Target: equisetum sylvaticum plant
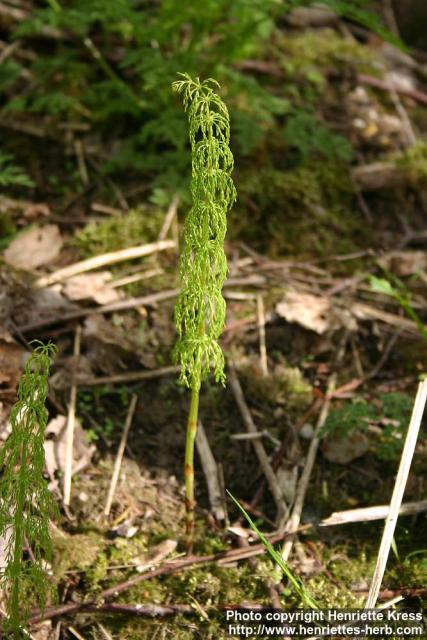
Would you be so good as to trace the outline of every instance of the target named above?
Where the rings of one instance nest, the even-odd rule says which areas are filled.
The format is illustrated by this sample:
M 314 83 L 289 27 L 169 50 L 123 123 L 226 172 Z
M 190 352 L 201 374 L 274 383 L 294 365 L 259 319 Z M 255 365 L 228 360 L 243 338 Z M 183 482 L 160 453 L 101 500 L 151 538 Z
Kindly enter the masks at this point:
M 198 420 L 199 396 L 201 383 L 212 370 L 217 382 L 225 384 L 224 357 L 218 341 L 224 325 L 226 306 L 221 292 L 227 273 L 227 264 L 224 246 L 227 223 L 227 213 L 236 198 L 236 192 L 231 176 L 233 168 L 233 157 L 229 147 L 230 133 L 229 117 L 227 107 L 215 91 L 218 84 L 213 78 L 202 81 L 194 80 L 187 74 L 180 74 L 183 78 L 173 83 L 173 89 L 183 94 L 184 106 L 188 115 L 192 162 L 192 177 L 191 184 L 192 206 L 186 217 L 184 228 L 184 248 L 180 258 L 180 275 L 182 286 L 175 308 L 175 318 L 178 334 L 174 355 L 181 368 L 180 379 L 192 392 L 187 427 L 185 457 L 186 528 L 187 550 L 192 550 L 194 523 L 194 446 Z
M 45 403 L 48 392 L 48 381 L 51 362 L 57 348 L 51 343 L 45 345 L 38 342 L 28 360 L 18 386 L 18 400 L 12 409 L 10 419 L 12 430 L 9 437 L 0 450 L 0 535 L 5 543 L 5 564 L 0 570 L 0 586 L 5 589 L 7 597 L 7 617 L 4 623 L 3 633 L 12 635 L 15 639 L 29 637 L 23 630 L 28 614 L 29 602 L 36 601 L 43 611 L 49 589 L 49 580 L 46 574 L 45 563 L 51 559 L 52 547 L 49 529 L 49 521 L 58 511 L 44 476 L 45 459 L 44 450 L 45 431 L 48 415 Z

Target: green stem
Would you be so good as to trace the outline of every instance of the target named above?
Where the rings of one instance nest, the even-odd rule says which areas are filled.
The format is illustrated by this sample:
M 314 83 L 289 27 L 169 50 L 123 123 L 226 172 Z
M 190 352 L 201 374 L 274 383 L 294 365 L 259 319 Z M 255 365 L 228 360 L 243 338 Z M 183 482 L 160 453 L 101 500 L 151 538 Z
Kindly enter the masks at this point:
M 199 400 L 199 388 L 192 388 L 190 407 L 188 417 L 186 437 L 185 460 L 185 466 L 184 470 L 185 480 L 185 485 L 186 527 L 186 544 L 188 553 L 192 552 L 193 543 L 195 499 L 194 498 L 194 444 L 197 431 Z
M 15 538 L 13 562 L 15 576 L 12 582 L 12 587 L 10 605 L 10 622 L 14 634 L 14 638 L 19 640 L 21 636 L 19 629 L 20 625 L 20 584 L 24 539 L 24 510 L 26 487 L 25 475 L 27 463 L 28 443 L 24 440 L 22 445 L 22 449 L 20 469 L 20 478 L 19 487 L 16 500 L 15 523 Z

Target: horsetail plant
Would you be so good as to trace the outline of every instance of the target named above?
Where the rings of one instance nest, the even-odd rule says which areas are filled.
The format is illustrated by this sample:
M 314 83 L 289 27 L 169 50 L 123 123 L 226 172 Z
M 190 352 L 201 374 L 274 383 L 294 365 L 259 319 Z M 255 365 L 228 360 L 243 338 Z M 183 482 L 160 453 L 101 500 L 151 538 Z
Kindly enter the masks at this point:
M 180 379 L 192 392 L 187 427 L 185 455 L 186 529 L 187 550 L 191 553 L 193 542 L 194 518 L 194 445 L 197 428 L 200 386 L 202 381 L 213 371 L 216 382 L 225 384 L 224 357 L 218 341 L 224 325 L 226 306 L 221 290 L 227 274 L 227 264 L 224 248 L 228 211 L 235 201 L 236 192 L 231 176 L 233 168 L 233 157 L 229 147 L 230 133 L 229 117 L 227 107 L 215 91 L 219 84 L 211 78 L 201 82 L 197 77 L 194 81 L 188 74 L 180 74 L 182 79 L 173 83 L 173 89 L 182 94 L 185 109 L 188 113 L 189 130 L 192 158 L 192 179 L 191 184 L 192 206 L 186 218 L 184 228 L 184 247 L 180 260 L 180 274 L 182 288 L 175 307 L 175 318 L 178 334 L 178 339 L 174 353 L 175 359 L 180 365 Z
M 23 627 L 28 616 L 29 595 L 35 596 L 40 608 L 44 608 L 49 585 L 43 565 L 52 556 L 52 547 L 49 530 L 49 519 L 56 514 L 57 508 L 43 475 L 45 462 L 44 447 L 45 430 L 48 416 L 45 403 L 48 392 L 48 380 L 51 361 L 57 349 L 52 343 L 45 345 L 38 342 L 26 365 L 18 387 L 18 400 L 12 409 L 10 419 L 12 432 L 0 451 L 0 469 L 2 473 L 0 480 L 0 534 L 6 542 L 6 565 L 0 569 L 0 586 L 6 589 L 7 597 L 7 618 L 4 624 L 4 631 L 13 635 L 16 640 L 25 636 Z

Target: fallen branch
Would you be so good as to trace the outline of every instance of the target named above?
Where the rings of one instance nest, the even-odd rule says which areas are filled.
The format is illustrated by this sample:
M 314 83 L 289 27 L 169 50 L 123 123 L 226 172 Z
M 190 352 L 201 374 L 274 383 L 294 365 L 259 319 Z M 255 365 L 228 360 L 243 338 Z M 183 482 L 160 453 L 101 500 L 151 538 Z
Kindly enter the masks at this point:
M 346 510 L 332 513 L 329 517 L 320 522 L 318 526 L 333 526 L 358 522 L 366 522 L 384 519 L 388 516 L 390 509 L 390 505 L 378 505 L 370 507 Z M 405 503 L 400 506 L 399 515 L 413 515 L 427 511 L 427 500 L 417 502 Z
M 140 246 L 131 247 L 121 250 L 104 254 L 78 262 L 58 270 L 47 276 L 42 277 L 37 280 L 35 284 L 39 287 L 45 287 L 64 280 L 79 274 L 105 266 L 145 256 L 175 247 L 175 242 L 170 240 L 164 240 Z
M 97 314 L 102 314 L 113 313 L 136 308 L 142 306 L 152 306 L 160 302 L 176 298 L 180 290 L 178 289 L 169 289 L 167 290 L 158 292 L 144 296 L 122 300 L 109 304 L 81 309 L 50 318 L 47 318 L 23 325 L 17 325 L 17 329 L 22 333 L 43 329 L 59 323 L 63 323 Z M 253 275 L 243 278 L 229 278 L 224 284 L 225 287 L 236 286 L 242 285 L 247 286 L 264 284 L 266 279 L 261 276 Z
M 178 289 L 171 289 L 136 298 L 132 298 L 96 307 L 91 307 L 74 311 L 58 316 L 41 320 L 17 327 L 20 331 L 24 333 L 48 327 L 59 323 L 63 323 L 96 314 L 103 314 L 112 313 L 132 309 L 143 306 L 151 306 L 163 301 L 175 298 L 179 291 Z
M 85 378 L 77 379 L 76 384 L 79 386 L 87 387 L 100 385 L 117 384 L 136 382 L 147 380 L 156 379 L 160 377 L 176 374 L 180 368 L 177 364 L 169 366 L 161 367 L 153 370 L 129 372 L 107 376 L 101 376 L 90 378 Z M 62 386 L 58 386 L 58 388 L 62 388 Z

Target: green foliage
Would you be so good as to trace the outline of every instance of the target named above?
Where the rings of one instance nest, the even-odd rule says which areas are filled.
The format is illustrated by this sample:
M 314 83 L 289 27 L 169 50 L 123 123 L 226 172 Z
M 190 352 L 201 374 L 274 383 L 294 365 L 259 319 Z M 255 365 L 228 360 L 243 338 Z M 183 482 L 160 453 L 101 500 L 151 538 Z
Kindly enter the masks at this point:
M 291 170 L 281 170 L 269 165 L 258 171 L 256 180 L 249 175 L 240 178 L 239 188 L 240 198 L 235 210 L 232 214 L 233 222 L 232 232 L 261 249 L 266 242 L 271 252 L 305 255 L 329 255 L 354 250 L 355 242 L 363 240 L 363 224 L 352 208 L 352 187 L 348 170 L 342 161 L 312 161 Z M 251 206 L 250 225 L 245 215 L 246 197 L 257 206 L 255 212 Z
M 10 187 L 12 186 L 29 187 L 35 186 L 33 182 L 28 176 L 22 168 L 13 163 L 13 156 L 7 153 L 0 151 L 0 187 Z
M 370 280 L 370 284 L 373 291 L 387 295 L 395 299 L 401 306 L 407 315 L 416 325 L 422 339 L 427 343 L 427 331 L 423 322 L 411 305 L 411 296 L 410 292 L 404 284 L 397 278 L 392 273 L 386 272 L 388 276 L 393 282 L 393 284 L 387 279 L 371 276 Z
M 404 48 L 403 42 L 384 27 L 378 15 L 372 11 L 372 4 L 371 0 L 325 0 L 324 4 L 328 6 L 339 15 L 343 17 L 354 21 L 366 27 L 400 48 Z
M 48 416 L 45 403 L 48 392 L 48 379 L 51 360 L 57 350 L 52 343 L 44 344 L 38 343 L 27 363 L 18 388 L 18 402 L 14 405 L 10 417 L 12 432 L 0 451 L 0 467 L 2 474 L 0 481 L 0 535 L 6 538 L 6 564 L 0 575 L 0 584 L 8 593 L 6 630 L 12 632 L 15 638 L 21 638 L 21 630 L 28 614 L 30 598 L 35 598 L 43 610 L 49 586 L 43 563 L 51 559 L 52 549 L 49 528 L 49 519 L 56 514 L 56 506 L 43 476 L 45 459 L 44 452 L 44 436 Z M 31 557 L 27 559 L 23 556 L 26 544 L 31 551 Z
M 219 84 L 211 78 L 202 82 L 193 79 L 187 74 L 181 74 L 184 78 L 174 83 L 174 89 L 183 94 L 184 105 L 188 112 L 190 141 L 192 152 L 192 178 L 191 189 L 193 205 L 186 218 L 184 230 L 184 247 L 180 260 L 180 272 L 182 288 L 175 307 L 175 319 L 179 336 L 174 355 L 181 367 L 181 381 L 196 391 L 212 367 L 217 381 L 224 382 L 224 357 L 218 342 L 225 320 L 225 303 L 221 291 L 227 272 L 227 265 L 224 246 L 227 223 L 227 213 L 237 196 L 231 176 L 233 168 L 233 157 L 229 147 L 230 131 L 227 107 L 213 89 Z
M 382 413 L 384 426 L 381 438 L 378 447 L 378 451 L 379 457 L 386 460 L 390 459 L 394 459 L 398 456 L 402 449 L 404 438 L 409 421 L 413 404 L 413 400 L 408 395 L 398 392 L 383 394 L 380 398 L 382 405 Z
M 350 144 L 343 136 L 333 133 L 319 122 L 315 114 L 302 110 L 298 110 L 288 119 L 283 129 L 283 136 L 290 145 L 297 148 L 301 155 L 304 161 L 314 154 L 318 154 L 329 160 L 342 160 L 347 161 L 351 160 L 352 154 L 352 149 Z
M 185 141 L 185 120 L 168 88 L 180 69 L 219 79 L 227 86 L 228 101 L 233 118 L 236 148 L 243 156 L 268 143 L 271 129 L 290 108 L 285 96 L 287 89 L 283 82 L 274 88 L 268 78 L 257 79 L 238 69 L 240 60 L 256 58 L 265 42 L 274 41 L 278 21 L 291 8 L 313 4 L 308 0 L 233 0 L 194 0 L 190 3 L 178 3 L 168 0 L 140 4 L 130 0 L 46 0 L 33 10 L 28 18 L 20 23 L 13 35 L 23 40 L 51 31 L 60 35 L 47 40 L 28 69 L 33 81 L 29 83 L 21 73 L 21 65 L 11 58 L 2 67 L 0 74 L 0 89 L 5 90 L 4 110 L 48 114 L 56 122 L 64 121 L 81 122 L 102 147 L 102 170 L 106 172 L 143 172 L 153 188 L 161 187 L 171 193 L 181 188 L 189 167 Z M 364 8 L 366 2 L 327 0 L 327 4 L 339 12 L 378 31 L 380 27 L 378 19 Z M 357 46 L 341 38 L 339 48 L 334 37 L 335 60 L 352 54 Z M 314 150 L 321 146 L 323 154 L 326 144 L 324 131 L 319 133 Z M 110 144 L 112 134 L 116 142 L 112 151 Z M 332 37 L 323 39 L 331 48 Z M 312 47 L 310 56 L 317 55 Z M 286 58 L 292 62 L 292 53 Z
M 0 251 L 6 248 L 12 240 L 16 234 L 17 230 L 12 217 L 9 213 L 0 213 Z
M 362 398 L 357 398 L 356 400 L 345 404 L 339 408 L 331 411 L 321 431 L 321 435 L 333 433 L 340 437 L 344 437 L 350 433 L 356 431 L 366 431 L 369 425 L 369 421 L 376 418 L 376 410 Z

